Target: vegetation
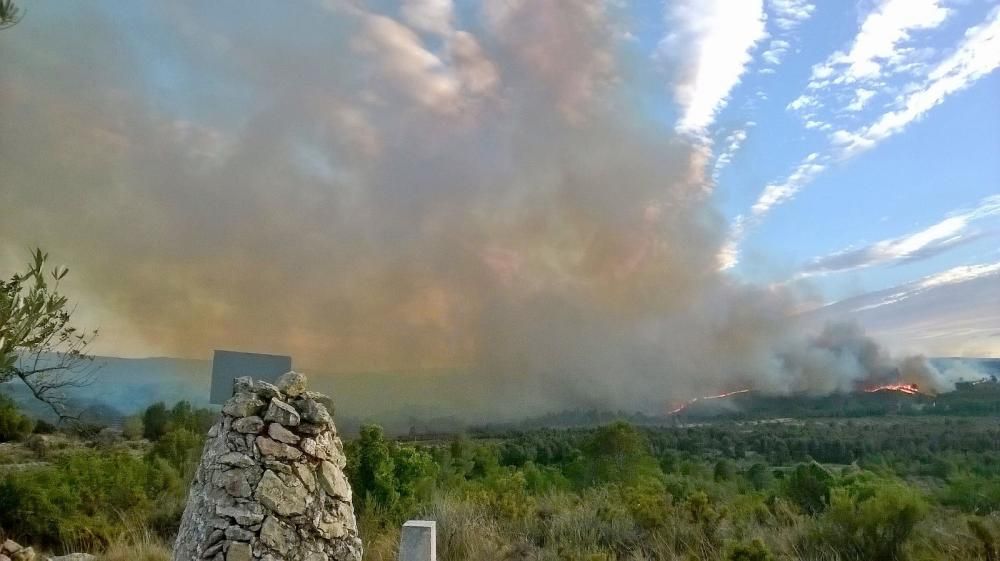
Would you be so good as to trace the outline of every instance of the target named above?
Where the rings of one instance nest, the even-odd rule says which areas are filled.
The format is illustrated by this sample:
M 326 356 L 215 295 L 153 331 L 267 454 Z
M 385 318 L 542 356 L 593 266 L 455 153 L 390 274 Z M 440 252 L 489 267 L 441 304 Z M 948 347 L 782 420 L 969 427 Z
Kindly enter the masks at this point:
M 390 439 L 379 426 L 367 425 L 345 447 L 367 559 L 395 559 L 400 524 L 408 518 L 427 517 L 438 521 L 440 559 L 591 561 L 634 560 L 768 561 L 789 560 L 996 560 L 1000 518 L 1000 431 L 993 418 L 942 418 L 935 416 L 755 423 L 724 422 L 711 425 L 641 428 L 619 421 L 594 429 L 512 431 L 416 443 Z M 19 540 L 51 549 L 102 552 L 105 559 L 165 559 L 182 511 L 187 490 L 212 414 L 183 402 L 169 407 L 161 402 L 127 421 L 133 438 L 149 438 L 108 447 L 78 447 L 45 457 L 45 464 L 28 469 L 0 471 L 0 529 Z
M 86 350 L 96 334 L 83 332 L 70 324 L 72 311 L 67 298 L 58 291 L 58 284 L 69 272 L 63 265 L 46 272 L 48 254 L 36 249 L 25 273 L 15 274 L 7 281 L 0 281 L 0 384 L 16 378 L 27 387 L 35 398 L 48 405 L 61 420 L 75 418 L 66 408 L 66 390 L 85 384 L 89 381 L 87 368 L 93 360 Z M 2 2 L 0 19 L 10 10 L 17 11 L 7 2 Z

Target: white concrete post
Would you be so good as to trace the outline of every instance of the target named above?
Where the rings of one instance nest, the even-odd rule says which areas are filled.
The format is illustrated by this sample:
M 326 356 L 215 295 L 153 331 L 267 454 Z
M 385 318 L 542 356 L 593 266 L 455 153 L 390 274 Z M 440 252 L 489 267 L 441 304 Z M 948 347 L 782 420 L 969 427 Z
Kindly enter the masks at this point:
M 436 561 L 436 521 L 410 520 L 405 523 L 402 528 L 399 552 L 399 561 Z

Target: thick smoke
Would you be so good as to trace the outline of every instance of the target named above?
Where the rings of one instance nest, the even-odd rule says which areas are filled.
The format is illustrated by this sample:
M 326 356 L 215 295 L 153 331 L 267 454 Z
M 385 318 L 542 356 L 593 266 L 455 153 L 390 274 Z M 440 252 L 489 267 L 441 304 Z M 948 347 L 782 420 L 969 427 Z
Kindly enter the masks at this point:
M 277 4 L 251 17 L 239 4 L 168 3 L 147 7 L 129 20 L 77 2 L 48 2 L 0 38 L 0 167 L 4 175 L 0 237 L 9 256 L 36 242 L 72 266 L 81 309 L 101 310 L 102 351 L 206 356 L 213 347 L 282 352 L 317 372 L 461 370 L 481 381 L 482 395 L 468 397 L 481 412 L 506 415 L 577 406 L 657 409 L 668 401 L 746 383 L 773 392 L 847 390 L 868 377 L 887 377 L 895 364 L 872 342 L 846 328 L 831 328 L 815 338 L 795 342 L 797 297 L 787 289 L 744 285 L 716 271 L 724 225 L 705 195 L 704 146 L 675 136 L 669 123 L 655 121 L 642 106 L 666 103 L 668 76 L 651 74 L 620 37 L 621 16 L 604 0 L 487 1 L 476 13 L 459 14 L 446 3 L 411 0 L 397 13 L 334 1 L 323 4 Z M 927 367 L 923 362 L 904 361 L 906 372 Z

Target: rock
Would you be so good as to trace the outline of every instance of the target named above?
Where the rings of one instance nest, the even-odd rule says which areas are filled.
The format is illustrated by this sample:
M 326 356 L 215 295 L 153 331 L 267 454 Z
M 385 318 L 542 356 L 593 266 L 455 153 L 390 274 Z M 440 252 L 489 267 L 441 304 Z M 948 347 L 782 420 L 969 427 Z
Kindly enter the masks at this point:
M 0 553 L 0 561 L 11 561 L 10 559 L 6 554 Z
M 262 477 L 254 496 L 264 507 L 282 516 L 290 516 L 305 513 L 308 497 L 307 491 L 303 485 L 293 486 L 288 484 L 272 471 L 266 471 Z
M 300 395 L 306 390 L 307 380 L 304 374 L 291 371 L 279 377 L 276 383 L 277 388 L 288 396 L 293 397 Z
M 37 557 L 35 552 L 32 547 L 26 547 L 19 550 L 10 553 L 10 557 L 12 561 L 35 561 L 36 557 Z
M 226 554 L 225 561 L 253 561 L 250 545 L 248 543 L 234 542 L 229 545 L 228 550 Z
M 245 454 L 237 452 L 230 452 L 219 456 L 218 463 L 230 466 L 246 468 L 255 465 L 255 461 L 250 457 Z
M 71 553 L 71 554 L 60 556 L 50 557 L 48 561 L 93 561 L 97 559 L 94 555 L 86 553 Z
M 323 488 L 330 496 L 347 501 L 352 499 L 350 485 L 342 471 L 328 461 L 324 461 L 320 463 L 318 471 L 318 477 L 320 484 Z
M 300 415 L 294 407 L 278 399 L 272 399 L 264 418 L 265 421 L 278 423 L 285 426 L 292 427 L 300 424 Z
M 293 464 L 293 470 L 309 492 L 313 491 L 316 487 L 316 479 L 309 465 L 302 463 Z
M 255 534 L 252 532 L 236 526 L 231 526 L 225 530 L 225 537 L 230 540 L 235 541 L 243 541 L 248 542 L 254 538 Z
M 259 416 L 250 416 L 248 417 L 240 418 L 232 422 L 232 428 L 239 433 L 252 434 L 258 434 L 263 428 L 265 423 Z
M 296 448 L 259 435 L 256 439 L 256 445 L 262 455 L 266 457 L 294 460 L 302 456 L 302 452 Z
M 5 553 L 9 554 L 22 549 L 22 546 L 10 539 L 6 539 L 0 546 L 0 553 Z
M 264 403 L 256 394 L 247 392 L 241 392 L 236 394 L 225 403 L 222 410 L 226 414 L 232 417 L 248 417 L 256 415 L 263 408 Z
M 223 489 L 231 496 L 241 498 L 246 498 L 251 496 L 253 490 L 249 482 L 247 472 L 240 469 L 232 469 L 224 472 L 217 472 L 215 484 L 219 487 Z
M 300 449 L 307 454 L 316 458 L 333 461 L 335 460 L 339 453 L 337 445 L 333 442 L 333 438 L 328 433 L 319 435 L 314 438 L 307 438 L 303 439 L 300 445 Z
M 288 554 L 289 549 L 289 544 L 294 538 L 294 531 L 288 526 L 283 524 L 276 517 L 270 516 L 265 519 L 260 531 L 260 542 L 282 555 Z
M 263 509 L 258 505 L 242 505 L 244 506 L 222 507 L 218 508 L 216 512 L 219 516 L 223 516 L 233 518 L 237 524 L 247 526 L 259 523 L 264 520 Z M 211 542 L 212 540 L 206 540 Z
M 284 396 L 277 386 L 265 381 L 257 381 L 256 386 L 257 392 L 260 397 L 266 400 L 273 399 L 273 398 L 284 399 Z
M 235 384 L 235 396 L 224 405 L 224 413 L 210 431 L 194 478 L 175 544 L 172 561 L 361 561 L 362 549 L 351 501 L 350 486 L 342 470 L 346 461 L 341 441 L 321 395 L 305 390 L 305 377 L 292 372 L 280 386 L 246 379 Z M 303 424 L 303 413 L 311 419 Z
M 268 428 L 268 434 L 274 440 L 288 444 L 297 444 L 301 438 L 296 435 L 281 425 L 276 423 L 271 423 Z
M 296 407 L 302 419 L 308 423 L 319 425 L 323 427 L 330 426 L 333 422 L 330 414 L 326 408 L 318 402 L 312 399 L 302 399 L 295 402 Z
M 249 393 L 253 393 L 255 390 L 255 385 L 253 379 L 250 377 L 238 377 L 234 379 L 233 386 L 233 393 L 236 394 L 244 392 Z

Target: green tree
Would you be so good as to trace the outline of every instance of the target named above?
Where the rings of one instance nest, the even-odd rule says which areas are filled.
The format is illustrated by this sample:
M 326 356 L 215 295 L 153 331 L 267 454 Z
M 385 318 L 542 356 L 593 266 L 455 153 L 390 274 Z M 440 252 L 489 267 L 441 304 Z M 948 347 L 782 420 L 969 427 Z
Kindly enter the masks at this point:
M 168 427 L 170 420 L 170 414 L 163 402 L 158 402 L 149 406 L 144 412 L 142 417 L 143 429 L 143 436 L 148 439 L 154 441 L 159 439 L 169 431 Z
M 66 390 L 89 383 L 92 358 L 86 351 L 97 332 L 83 333 L 70 324 L 72 309 L 68 304 L 68 299 L 59 293 L 59 282 L 69 273 L 67 268 L 59 266 L 46 273 L 47 254 L 35 249 L 25 273 L 13 275 L 8 281 L 0 281 L 0 384 L 17 378 L 28 388 L 34 397 L 49 406 L 62 420 L 75 418 L 66 408 Z M 10 3 L 0 0 L 3 5 L 9 9 Z
M 21 440 L 32 432 L 33 426 L 32 420 L 21 414 L 12 400 L 4 395 L 0 395 L 0 442 L 4 442 L 14 440 Z
M 361 503 L 361 508 L 365 507 L 365 502 L 371 502 L 376 506 L 388 510 L 394 507 L 398 499 L 398 494 L 395 476 L 395 467 L 388 443 L 380 426 L 372 424 L 362 426 L 359 439 L 355 443 L 356 449 L 355 462 L 348 466 L 352 484 L 356 493 L 364 499 Z
M 917 523 L 926 515 L 927 505 L 918 493 L 902 484 L 875 480 L 862 482 L 845 487 L 833 489 L 828 510 L 823 518 L 820 533 L 823 542 L 840 554 L 840 558 L 861 561 L 898 561 L 904 559 L 903 546 L 912 533 Z
M 0 29 L 5 29 L 11 27 L 20 21 L 22 16 L 21 11 L 12 0 L 0 0 Z
M 833 477 L 828 471 L 818 464 L 814 462 L 809 464 L 799 464 L 785 480 L 784 488 L 786 496 L 794 502 L 807 513 L 814 514 L 821 512 L 826 508 L 830 501 L 831 488 L 834 482 Z
M 599 428 L 583 446 L 584 457 L 580 460 L 584 463 L 581 470 L 587 483 L 604 482 L 615 482 L 626 483 L 635 482 L 645 477 L 662 477 L 662 472 L 649 450 L 648 444 L 642 433 L 623 420 Z

